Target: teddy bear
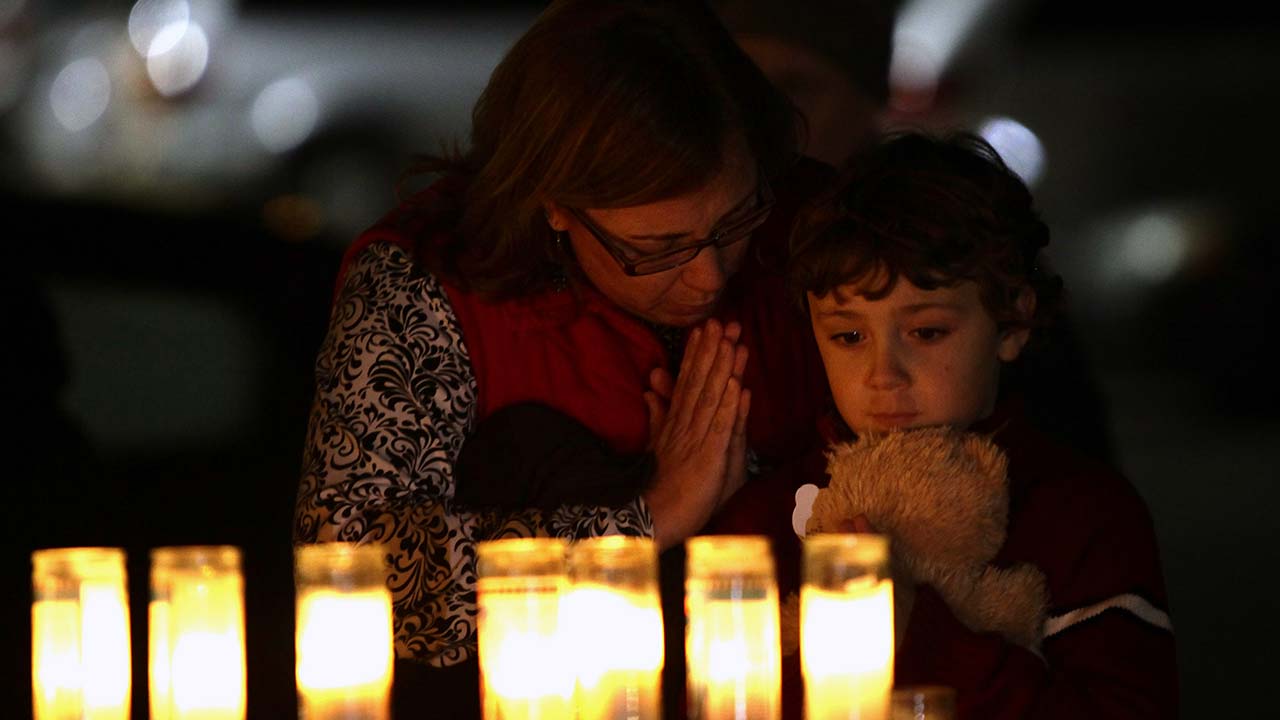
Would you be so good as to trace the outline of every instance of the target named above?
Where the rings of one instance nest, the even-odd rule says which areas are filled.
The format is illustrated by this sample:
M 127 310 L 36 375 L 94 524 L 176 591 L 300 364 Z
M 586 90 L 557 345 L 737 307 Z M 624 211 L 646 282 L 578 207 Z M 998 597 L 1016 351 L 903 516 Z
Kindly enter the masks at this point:
M 1030 563 L 999 569 L 990 563 L 1005 541 L 1008 510 L 1007 458 L 988 436 L 942 426 L 864 435 L 854 442 L 832 445 L 827 454 L 830 484 L 813 495 L 812 513 L 804 524 L 806 533 L 848 532 L 853 518 L 862 513 L 876 530 L 889 538 L 895 601 L 895 636 L 900 645 L 918 584 L 932 585 L 962 623 L 975 632 L 991 632 L 1038 653 L 1048 602 L 1045 576 Z M 798 647 L 798 599 L 793 592 L 783 604 L 783 651 Z

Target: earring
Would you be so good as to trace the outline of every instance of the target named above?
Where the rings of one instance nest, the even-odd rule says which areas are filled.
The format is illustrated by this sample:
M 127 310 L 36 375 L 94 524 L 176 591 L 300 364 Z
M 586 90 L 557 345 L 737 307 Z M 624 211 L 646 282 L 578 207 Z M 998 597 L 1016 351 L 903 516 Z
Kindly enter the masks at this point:
M 551 282 L 553 290 L 558 292 L 568 289 L 568 273 L 571 262 L 571 253 L 569 243 L 568 232 L 563 230 L 556 230 L 552 227 L 552 234 L 554 238 L 552 249 Z

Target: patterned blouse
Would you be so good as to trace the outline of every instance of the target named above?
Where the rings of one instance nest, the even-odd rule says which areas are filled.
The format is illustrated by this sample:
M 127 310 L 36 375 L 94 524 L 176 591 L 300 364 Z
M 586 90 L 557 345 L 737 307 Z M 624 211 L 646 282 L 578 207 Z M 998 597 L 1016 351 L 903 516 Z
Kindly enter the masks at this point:
M 384 545 L 393 597 L 396 654 L 444 667 L 470 658 L 476 649 L 476 542 L 498 538 L 546 536 L 578 538 L 615 534 L 652 536 L 652 518 L 640 497 L 621 507 L 563 506 L 551 512 L 531 510 L 514 512 L 462 510 L 454 502 L 453 464 L 477 420 L 476 382 L 459 324 L 440 281 L 417 268 L 409 255 L 395 244 L 374 242 L 353 261 L 344 279 L 316 365 L 317 391 L 310 417 L 295 516 L 294 542 L 349 541 Z

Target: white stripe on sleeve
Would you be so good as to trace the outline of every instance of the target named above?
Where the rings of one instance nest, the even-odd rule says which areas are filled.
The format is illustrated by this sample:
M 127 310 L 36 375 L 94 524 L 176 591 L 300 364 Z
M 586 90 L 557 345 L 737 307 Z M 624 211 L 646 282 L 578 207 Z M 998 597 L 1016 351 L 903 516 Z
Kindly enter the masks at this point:
M 1151 625 L 1172 632 L 1173 628 L 1169 615 L 1153 605 L 1145 599 L 1135 594 L 1122 594 L 1092 605 L 1076 609 L 1047 619 L 1044 625 L 1043 637 L 1047 639 L 1075 625 L 1095 617 L 1108 609 L 1115 608 L 1125 610 Z

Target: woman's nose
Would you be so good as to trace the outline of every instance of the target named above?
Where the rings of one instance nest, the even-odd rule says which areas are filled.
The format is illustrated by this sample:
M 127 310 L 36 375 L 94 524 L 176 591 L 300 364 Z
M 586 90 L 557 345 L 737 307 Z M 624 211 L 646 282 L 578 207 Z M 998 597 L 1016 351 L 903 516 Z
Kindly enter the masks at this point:
M 723 261 L 723 253 L 713 245 L 704 248 L 686 265 L 682 278 L 686 285 L 698 291 L 716 295 L 724 286 L 727 280 L 728 273 Z

